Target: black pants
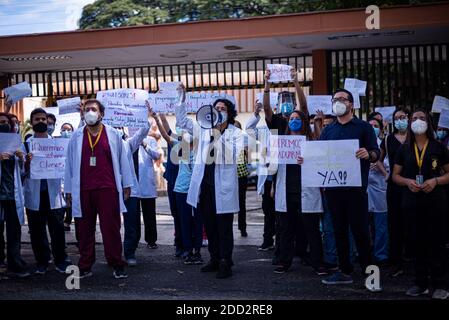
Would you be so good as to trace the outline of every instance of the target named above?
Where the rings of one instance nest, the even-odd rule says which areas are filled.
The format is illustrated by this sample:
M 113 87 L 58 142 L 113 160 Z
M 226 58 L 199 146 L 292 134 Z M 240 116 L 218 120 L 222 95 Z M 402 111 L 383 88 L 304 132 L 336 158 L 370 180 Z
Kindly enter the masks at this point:
M 55 264 L 59 264 L 64 263 L 67 257 L 65 249 L 64 213 L 64 209 L 51 209 L 50 206 L 48 192 L 41 192 L 40 197 L 40 206 L 39 211 L 28 210 L 28 221 L 30 232 L 31 243 L 34 255 L 38 266 L 43 267 L 47 266 L 52 252 Z M 51 240 L 51 251 L 48 243 L 47 232 L 47 224 Z
M 414 266 L 415 270 L 415 284 L 422 288 L 428 288 L 429 284 L 429 275 L 431 284 L 434 289 L 444 289 L 445 261 L 444 232 L 444 221 L 446 197 L 445 192 L 441 189 L 437 189 L 430 194 L 420 193 L 404 197 L 402 207 L 407 214 L 406 227 L 406 243 L 414 252 L 416 257 Z
M 17 214 L 15 200 L 6 200 L 1 202 L 1 206 L 3 209 L 3 220 L 0 224 L 0 262 L 5 263 L 5 241 L 3 236 L 6 223 L 6 249 L 7 253 L 6 255 L 8 266 L 8 270 L 12 272 L 19 272 L 26 268 L 26 262 L 21 257 L 20 253 L 21 247 L 21 226 Z
M 167 191 L 169 202 L 169 203 L 171 214 L 174 220 L 174 227 L 175 231 L 174 244 L 177 249 L 183 249 L 182 244 L 182 237 L 181 224 L 180 213 L 178 210 L 176 200 L 176 196 L 174 190 L 174 184 L 168 183 L 167 184 Z
M 288 268 L 291 266 L 295 252 L 295 245 L 297 234 L 298 224 L 298 220 L 300 220 L 301 204 L 300 200 L 300 196 L 296 194 L 287 194 L 287 212 L 280 212 L 278 213 L 280 224 L 280 228 L 279 261 L 282 265 Z
M 202 217 L 208 240 L 208 248 L 212 264 L 213 263 L 217 263 L 221 260 L 225 260 L 229 266 L 233 266 L 232 255 L 234 243 L 233 238 L 233 221 L 234 215 L 231 213 L 221 214 L 217 214 L 216 209 L 215 192 L 214 188 L 203 183 L 201 186 L 200 200 L 198 206 L 198 210 Z
M 150 245 L 154 245 L 157 240 L 157 234 L 156 211 L 156 198 L 140 198 L 137 207 L 138 212 L 142 207 L 142 212 L 144 223 L 145 233 L 144 238 L 145 236 L 145 242 Z
M 271 245 L 273 244 L 273 238 L 275 234 L 275 222 L 276 218 L 275 207 L 275 202 L 271 195 L 271 191 L 272 181 L 266 181 L 264 185 L 264 192 L 262 196 L 262 208 L 264 216 L 264 231 L 263 235 L 264 243 Z
M 369 228 L 368 204 L 366 188 L 347 188 L 343 189 L 333 188 L 328 188 L 325 192 L 326 198 L 331 215 L 333 223 L 335 237 L 340 270 L 346 274 L 352 273 L 353 267 L 350 260 L 349 231 L 349 226 L 353 234 L 356 245 L 362 272 L 364 274 L 367 266 L 371 265 L 371 254 Z
M 310 262 L 312 267 L 316 269 L 323 265 L 323 248 L 321 235 L 320 228 L 320 221 L 321 213 L 301 213 L 301 218 L 309 246 L 310 252 Z
M 389 182 L 387 188 L 388 223 L 389 237 L 389 256 L 391 264 L 395 267 L 402 267 L 403 260 L 402 258 L 404 250 L 405 236 L 405 225 L 404 214 L 402 206 L 402 192 L 401 188 L 396 185 L 392 182 Z
M 247 224 L 246 223 L 246 200 L 247 184 L 248 180 L 247 177 L 240 177 L 239 179 L 238 177 L 239 189 L 239 206 L 240 210 L 238 214 L 238 228 L 241 232 L 246 231 Z

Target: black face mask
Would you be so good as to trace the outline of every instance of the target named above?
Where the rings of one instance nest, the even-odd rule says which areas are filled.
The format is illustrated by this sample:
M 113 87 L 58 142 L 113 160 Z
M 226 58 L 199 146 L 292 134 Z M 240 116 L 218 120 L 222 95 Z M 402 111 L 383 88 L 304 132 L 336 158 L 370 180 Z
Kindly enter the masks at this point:
M 43 133 L 47 131 L 47 124 L 43 122 L 40 122 L 34 125 L 33 126 L 33 131 L 39 133 Z
M 0 124 L 0 133 L 9 133 L 11 130 L 11 128 L 9 124 Z

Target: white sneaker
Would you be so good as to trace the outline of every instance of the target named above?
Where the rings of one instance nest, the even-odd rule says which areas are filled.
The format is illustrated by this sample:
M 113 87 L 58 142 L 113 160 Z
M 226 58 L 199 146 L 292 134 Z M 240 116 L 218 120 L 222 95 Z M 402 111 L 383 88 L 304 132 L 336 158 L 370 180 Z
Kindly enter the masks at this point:
M 208 245 L 208 240 L 206 239 L 205 238 L 202 242 L 202 246 L 205 247 L 209 246 Z
M 432 297 L 432 299 L 442 300 L 446 300 L 449 296 L 449 292 L 445 290 L 441 289 L 437 289 L 433 292 Z

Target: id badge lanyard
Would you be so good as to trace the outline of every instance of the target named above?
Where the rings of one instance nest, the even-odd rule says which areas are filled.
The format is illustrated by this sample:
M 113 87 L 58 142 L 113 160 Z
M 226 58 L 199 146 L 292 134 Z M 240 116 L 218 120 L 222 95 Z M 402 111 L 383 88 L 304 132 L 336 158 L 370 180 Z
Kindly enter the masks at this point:
M 94 143 L 92 143 L 92 139 L 91 135 L 88 130 L 88 137 L 89 143 L 92 153 L 90 159 L 90 166 L 96 166 L 96 158 L 94 155 L 94 149 L 95 147 L 98 143 L 101 136 L 103 130 L 103 126 L 101 126 L 101 128 L 98 134 Z
M 419 185 L 423 184 L 424 176 L 423 178 L 422 171 L 422 166 L 424 157 L 428 144 L 429 141 L 427 140 L 422 150 L 421 155 L 419 155 L 419 152 L 418 147 L 416 143 L 414 144 L 415 154 L 416 161 L 419 169 L 419 173 L 416 177 L 416 181 Z

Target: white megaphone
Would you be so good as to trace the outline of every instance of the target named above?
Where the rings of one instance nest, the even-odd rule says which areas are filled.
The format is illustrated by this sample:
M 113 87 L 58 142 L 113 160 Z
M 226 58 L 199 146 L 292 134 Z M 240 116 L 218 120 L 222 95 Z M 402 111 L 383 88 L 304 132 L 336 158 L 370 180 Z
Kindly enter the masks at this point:
M 196 119 L 199 125 L 204 129 L 210 129 L 216 126 L 221 120 L 221 114 L 211 105 L 205 105 L 198 109 L 198 110 L 196 114 Z

